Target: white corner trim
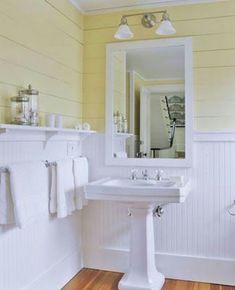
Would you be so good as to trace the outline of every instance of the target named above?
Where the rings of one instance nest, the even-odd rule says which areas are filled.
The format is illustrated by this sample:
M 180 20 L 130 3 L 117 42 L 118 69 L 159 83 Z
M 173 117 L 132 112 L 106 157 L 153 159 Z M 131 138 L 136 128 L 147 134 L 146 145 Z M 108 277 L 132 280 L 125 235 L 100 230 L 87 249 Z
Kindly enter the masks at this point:
M 83 14 L 87 14 L 86 13 L 81 7 L 79 3 L 79 0 L 69 0 L 70 4 L 72 4 L 77 10 Z
M 202 4 L 218 2 L 226 1 L 228 0 L 177 0 L 161 1 L 161 0 L 157 2 L 157 3 L 153 1 L 145 1 L 145 3 L 141 4 L 140 3 L 133 5 L 128 5 L 128 4 L 120 6 L 106 7 L 102 8 L 90 9 L 83 9 L 83 13 L 87 15 L 90 15 L 103 14 L 127 10 L 137 9 L 146 8 L 146 9 L 151 8 L 156 8 L 172 6 L 192 5 L 193 4 Z M 78 0 L 69 0 L 69 1 L 78 3 L 80 1 Z M 80 11 L 82 10 L 80 6 L 78 5 L 80 7 Z
M 192 281 L 230 285 L 235 286 L 235 260 L 206 257 L 179 255 L 164 253 L 156 253 L 155 257 L 158 270 L 164 274 L 166 278 L 179 279 Z M 125 249 L 99 248 L 93 248 L 86 247 L 84 250 L 85 256 L 84 263 L 84 267 L 121 272 L 125 272 L 128 266 L 129 251 Z
M 186 87 L 182 84 L 161 84 L 157 85 L 149 85 L 143 86 L 141 87 L 151 93 L 166 93 L 171 92 L 169 93 L 176 92 L 184 92 L 185 88 Z
M 41 275 L 36 279 L 20 290 L 42 290 L 60 289 L 80 271 L 83 267 L 81 255 L 81 252 L 78 252 L 77 249 L 68 254 L 68 255 L 53 265 L 48 269 Z
M 194 131 L 194 138 L 193 136 L 194 142 L 235 142 L 235 131 L 198 131 Z

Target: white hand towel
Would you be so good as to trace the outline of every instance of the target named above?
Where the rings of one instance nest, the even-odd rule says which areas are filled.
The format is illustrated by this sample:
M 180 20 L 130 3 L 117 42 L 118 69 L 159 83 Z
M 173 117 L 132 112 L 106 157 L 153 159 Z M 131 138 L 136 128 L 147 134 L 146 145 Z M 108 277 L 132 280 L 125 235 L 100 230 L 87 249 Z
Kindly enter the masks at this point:
M 57 169 L 55 165 L 52 165 L 50 168 L 50 201 L 49 206 L 51 215 L 57 212 Z
M 9 174 L 7 173 L 1 173 L 0 176 L 0 224 L 3 225 L 9 224 L 13 224 L 15 223 L 14 210 L 11 192 L 10 189 L 10 183 Z
M 87 201 L 85 197 L 84 188 L 84 184 L 85 186 L 88 182 L 88 174 L 89 172 L 88 167 L 88 163 L 87 158 L 83 157 L 79 157 L 81 158 L 74 159 L 74 170 L 75 190 L 75 199 L 76 209 L 80 209 L 84 206 L 82 205 L 87 205 Z
M 15 164 L 9 166 L 10 176 L 10 181 L 12 197 L 13 201 L 16 224 L 21 228 L 36 221 L 40 220 L 40 217 L 48 215 L 48 201 L 49 197 L 48 182 L 48 172 L 43 162 L 31 162 Z
M 57 200 L 57 214 L 58 218 L 63 218 L 71 214 L 76 209 L 75 206 L 74 196 L 75 197 L 73 170 L 73 161 L 71 160 L 62 160 L 56 162 L 56 170 L 57 176 L 56 180 Z

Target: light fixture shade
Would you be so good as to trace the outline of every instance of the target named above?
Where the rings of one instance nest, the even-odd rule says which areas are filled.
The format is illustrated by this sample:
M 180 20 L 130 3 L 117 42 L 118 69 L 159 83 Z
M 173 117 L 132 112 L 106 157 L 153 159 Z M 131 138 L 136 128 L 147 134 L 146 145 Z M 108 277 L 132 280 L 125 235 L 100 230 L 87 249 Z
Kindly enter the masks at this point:
M 171 22 L 169 17 L 167 13 L 164 13 L 162 17 L 161 23 L 160 24 L 156 31 L 156 34 L 163 35 L 171 35 L 176 33 L 176 31 Z
M 130 39 L 132 38 L 134 34 L 133 33 L 130 29 L 127 22 L 126 18 L 122 18 L 121 22 L 117 31 L 114 36 L 116 39 L 123 40 Z

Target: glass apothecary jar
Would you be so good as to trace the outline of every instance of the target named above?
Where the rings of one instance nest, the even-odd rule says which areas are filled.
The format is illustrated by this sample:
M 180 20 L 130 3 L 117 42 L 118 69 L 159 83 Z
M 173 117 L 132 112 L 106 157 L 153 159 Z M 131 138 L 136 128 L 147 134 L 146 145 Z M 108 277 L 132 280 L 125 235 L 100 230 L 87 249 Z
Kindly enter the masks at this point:
M 20 94 L 19 95 L 11 98 L 11 120 L 13 124 L 22 125 L 30 125 L 30 102 L 29 98 Z
M 33 89 L 31 85 L 29 85 L 27 90 L 22 90 L 19 92 L 21 96 L 27 97 L 29 98 L 30 116 L 30 125 L 33 126 L 38 126 L 39 124 L 38 104 L 38 100 L 39 92 L 40 91 Z

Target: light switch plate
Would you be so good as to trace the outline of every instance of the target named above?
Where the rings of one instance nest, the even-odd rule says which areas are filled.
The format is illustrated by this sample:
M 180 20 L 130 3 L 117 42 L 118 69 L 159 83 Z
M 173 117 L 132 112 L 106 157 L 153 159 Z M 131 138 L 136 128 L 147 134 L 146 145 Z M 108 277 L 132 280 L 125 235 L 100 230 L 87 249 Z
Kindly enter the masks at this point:
M 73 157 L 77 156 L 78 152 L 78 143 L 76 142 L 71 142 L 73 141 L 67 143 L 67 156 L 69 157 Z

